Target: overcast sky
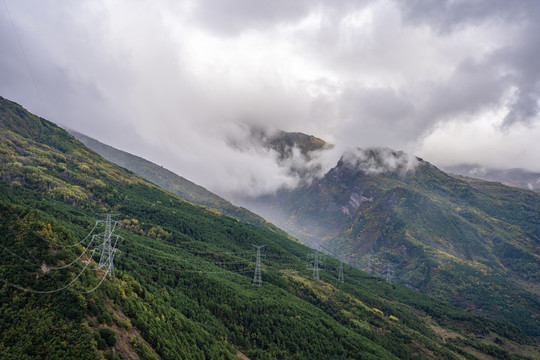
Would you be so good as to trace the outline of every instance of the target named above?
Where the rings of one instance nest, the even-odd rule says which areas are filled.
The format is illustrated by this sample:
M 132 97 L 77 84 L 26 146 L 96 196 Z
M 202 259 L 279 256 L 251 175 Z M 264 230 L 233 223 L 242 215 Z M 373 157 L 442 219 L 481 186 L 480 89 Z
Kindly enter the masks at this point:
M 236 192 L 265 193 L 285 184 L 294 185 L 295 180 L 264 151 L 242 151 L 229 145 L 231 138 L 240 139 L 246 135 L 246 124 L 264 124 L 288 131 L 298 131 L 315 135 L 337 145 L 332 155 L 324 159 L 326 167 L 332 166 L 344 149 L 352 147 L 385 146 L 415 154 L 439 166 L 473 162 L 503 168 L 522 167 L 540 172 L 540 0 L 409 0 L 405 1 L 209 0 L 193 1 L 167 0 L 0 0 L 0 95 L 17 102 L 33 112 L 116 147 L 147 158 L 221 194 L 232 195 Z

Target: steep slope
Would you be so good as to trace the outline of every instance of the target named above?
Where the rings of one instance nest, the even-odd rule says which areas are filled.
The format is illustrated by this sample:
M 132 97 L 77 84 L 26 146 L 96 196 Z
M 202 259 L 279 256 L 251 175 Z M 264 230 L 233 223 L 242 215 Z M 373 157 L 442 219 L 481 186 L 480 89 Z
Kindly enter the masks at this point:
M 125 168 L 133 172 L 164 189 L 168 190 L 193 203 L 216 209 L 225 214 L 251 224 L 267 227 L 275 231 L 280 230 L 261 217 L 243 208 L 235 206 L 228 201 L 202 187 L 162 167 L 142 158 L 138 157 L 105 144 L 78 132 L 70 130 L 72 135 L 88 147 L 113 163 Z
M 484 359 L 538 357 L 537 344 L 513 326 L 467 313 L 399 285 L 386 283 L 355 269 L 345 269 L 346 283 L 337 281 L 337 261 L 328 258 L 320 280 L 310 280 L 304 259 L 311 250 L 273 231 L 243 223 L 208 208 L 194 205 L 105 160 L 53 124 L 29 114 L 18 105 L 0 98 L 0 259 L 0 356 L 4 359 L 54 358 L 58 359 L 135 358 L 148 359 L 233 359 L 242 352 L 252 359 L 388 359 L 407 358 Z M 121 228 L 114 231 L 124 237 L 114 261 L 115 277 L 95 266 L 99 260 L 97 239 L 87 235 L 103 231 L 99 228 L 92 232 L 100 213 L 117 213 Z M 266 244 L 266 258 L 263 265 L 263 286 L 251 286 L 253 271 L 251 244 Z
M 261 214 L 310 245 L 319 247 L 334 255 L 343 257 L 356 266 L 385 275 L 390 272 L 400 282 L 468 310 L 513 322 L 532 335 L 540 336 L 540 302 L 538 296 L 540 273 L 540 194 L 476 180 L 463 181 L 450 176 L 424 161 L 405 158 L 403 153 L 393 152 L 387 149 L 373 149 L 344 155 L 341 161 L 321 179 L 294 191 L 283 191 L 277 197 L 260 199 L 252 206 Z
M 486 167 L 478 165 L 457 165 L 453 166 L 445 167 L 444 170 L 450 173 L 472 178 L 476 178 L 488 181 L 494 181 L 499 182 L 508 186 L 517 187 L 529 190 L 540 191 L 540 173 L 536 173 L 522 169 L 505 169 L 507 170 Z

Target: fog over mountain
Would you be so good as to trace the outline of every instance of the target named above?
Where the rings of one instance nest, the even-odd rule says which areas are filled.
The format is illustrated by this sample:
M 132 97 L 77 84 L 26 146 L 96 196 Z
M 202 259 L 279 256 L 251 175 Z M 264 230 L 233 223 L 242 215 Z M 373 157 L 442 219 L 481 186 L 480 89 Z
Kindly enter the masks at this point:
M 499 169 L 486 167 L 475 164 L 458 164 L 460 165 L 451 166 L 443 170 L 451 173 L 468 177 L 481 179 L 498 182 L 509 186 L 522 188 L 535 191 L 540 191 L 540 173 L 536 173 L 520 169 Z
M 309 1 L 182 0 L 61 2 L 53 0 L 4 1 L 0 9 L 0 95 L 24 104 L 38 115 L 164 166 L 222 195 L 248 194 L 254 196 L 297 185 L 303 172 L 292 171 L 272 148 L 235 145 L 230 139 L 249 139 L 253 125 L 311 134 L 336 146 L 310 165 L 320 169 L 321 174 L 332 167 L 348 148 L 386 147 L 417 155 L 441 167 L 470 162 L 500 168 L 520 167 L 540 172 L 540 119 L 539 115 L 540 53 L 540 2 L 532 1 L 479 0 L 474 2 L 417 0 Z M 298 152 L 293 158 L 297 170 L 304 159 Z

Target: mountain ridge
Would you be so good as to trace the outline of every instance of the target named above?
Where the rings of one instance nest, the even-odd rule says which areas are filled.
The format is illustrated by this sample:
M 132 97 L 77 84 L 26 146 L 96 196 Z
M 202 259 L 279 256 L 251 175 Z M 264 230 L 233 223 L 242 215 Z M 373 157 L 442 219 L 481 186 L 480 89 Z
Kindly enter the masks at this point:
M 340 283 L 336 275 L 339 262 L 327 258 L 327 272 L 321 272 L 321 280 L 311 280 L 305 268 L 305 257 L 311 250 L 271 230 L 250 225 L 190 203 L 105 160 L 52 123 L 29 114 L 16 104 L 0 98 L 0 228 L 0 243 L 4 252 L 0 264 L 0 352 L 3 358 L 111 359 L 130 358 L 234 359 L 238 350 L 253 359 L 280 358 L 358 359 L 437 358 L 534 358 L 538 353 L 534 341 L 512 325 L 482 318 L 444 304 L 399 285 L 386 283 L 355 269 L 345 269 L 346 283 Z M 97 213 L 121 213 L 119 233 L 124 239 L 114 263 L 116 274 L 113 278 L 96 268 L 97 256 L 89 256 L 81 261 L 76 259 L 91 243 L 75 244 L 92 232 Z M 264 286 L 251 286 L 254 264 L 246 253 L 253 243 L 267 245 L 267 257 L 262 266 Z M 56 289 L 71 281 L 73 290 L 49 294 L 35 294 L 28 290 Z M 71 264 L 64 269 L 52 271 L 52 267 Z M 10 287 L 7 281 L 20 287 Z
M 521 188 L 534 191 L 540 191 L 540 173 L 533 172 L 525 169 L 517 168 L 503 169 L 487 167 L 476 164 L 464 164 L 444 167 L 445 171 L 461 176 L 472 178 L 476 178 L 488 181 L 493 181 L 501 183 L 508 186 Z
M 250 204 L 253 209 L 311 246 L 318 247 L 334 255 L 343 257 L 356 266 L 385 273 L 387 264 L 392 264 L 395 277 L 400 282 L 466 309 L 520 323 L 523 329 L 538 335 L 539 329 L 540 300 L 531 291 L 540 281 L 540 218 L 538 214 L 540 196 L 532 192 L 476 180 L 456 179 L 420 158 L 414 171 L 404 172 L 398 168 L 406 159 L 393 152 L 379 149 L 362 151 L 354 164 L 342 158 L 323 178 L 315 180 L 309 185 L 292 190 L 283 190 L 275 196 L 262 197 Z M 379 172 L 377 167 L 389 154 L 394 157 L 387 162 L 396 168 Z M 505 299 L 506 289 L 513 289 L 521 305 L 514 305 L 512 299 Z M 472 283 L 480 284 L 475 291 Z
M 227 215 L 231 216 L 247 223 L 268 228 L 278 232 L 281 230 L 258 215 L 244 208 L 234 205 L 229 201 L 211 192 L 202 186 L 198 185 L 183 177 L 161 166 L 151 162 L 143 158 L 115 148 L 74 130 L 69 129 L 68 132 L 88 147 L 111 162 L 129 170 L 147 180 L 166 190 L 170 191 L 193 203 L 215 209 Z

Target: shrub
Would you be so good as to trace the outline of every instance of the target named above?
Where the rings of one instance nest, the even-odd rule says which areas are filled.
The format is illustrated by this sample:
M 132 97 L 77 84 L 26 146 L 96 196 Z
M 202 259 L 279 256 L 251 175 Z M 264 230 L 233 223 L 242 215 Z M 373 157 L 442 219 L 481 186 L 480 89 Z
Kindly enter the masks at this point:
M 101 338 L 105 340 L 106 344 L 110 347 L 114 346 L 116 343 L 116 333 L 113 329 L 107 328 L 101 328 L 99 331 Z

